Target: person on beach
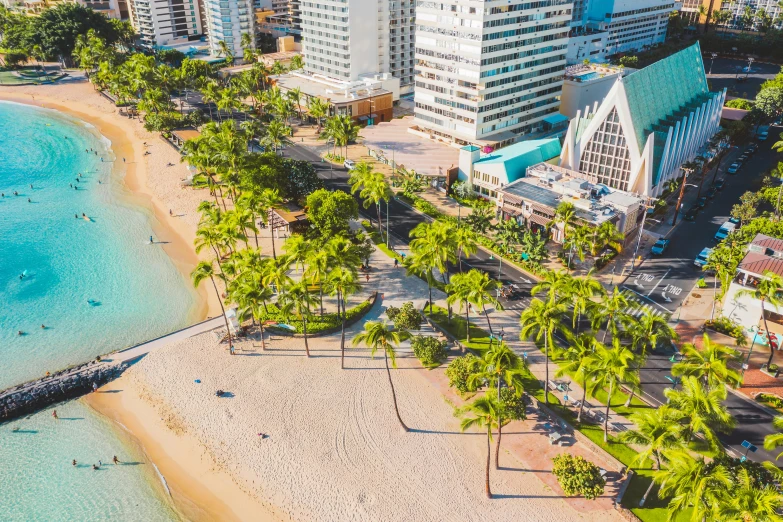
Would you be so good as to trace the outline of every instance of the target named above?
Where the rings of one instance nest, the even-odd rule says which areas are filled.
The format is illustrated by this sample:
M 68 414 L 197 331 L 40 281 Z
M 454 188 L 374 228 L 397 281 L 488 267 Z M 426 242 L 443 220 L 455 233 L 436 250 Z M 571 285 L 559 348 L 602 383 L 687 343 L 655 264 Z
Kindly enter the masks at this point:
M 173 213 L 171 209 L 169 211 L 170 216 L 173 216 Z
M 98 387 L 96 383 L 94 381 L 92 384 L 92 388 L 94 393 L 97 392 Z
M 123 162 L 125 162 L 126 161 L 124 157 L 123 158 Z
M 73 459 L 72 462 L 72 466 L 77 466 L 77 462 L 76 459 Z
M 59 418 L 57 414 L 57 410 L 55 410 L 57 409 L 53 410 L 52 415 L 54 419 L 58 420 Z
M 102 462 L 100 459 L 98 465 L 100 467 L 102 467 Z
M 365 275 L 366 281 L 368 284 L 370 279 L 370 278 L 369 274 L 367 274 Z
M 398 266 L 398 260 L 395 256 L 394 261 L 394 267 L 397 268 Z
M 116 465 L 118 465 L 120 462 L 117 456 L 115 456 L 117 455 L 113 456 L 113 463 Z
M 97 470 L 99 469 L 97 465 L 93 464 L 92 466 L 93 470 Z
M 154 240 L 153 242 L 153 236 L 151 235 L 149 239 L 149 243 L 152 244 L 153 244 Z

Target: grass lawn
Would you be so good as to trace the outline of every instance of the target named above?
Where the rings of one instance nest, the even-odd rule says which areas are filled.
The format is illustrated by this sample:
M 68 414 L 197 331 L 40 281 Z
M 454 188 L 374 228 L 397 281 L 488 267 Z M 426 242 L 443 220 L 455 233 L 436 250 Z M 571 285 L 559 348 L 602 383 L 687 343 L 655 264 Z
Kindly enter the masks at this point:
M 60 75 L 49 75 L 44 78 L 37 76 L 29 76 L 25 77 L 14 74 L 14 72 L 9 70 L 10 71 L 0 71 L 0 85 L 17 85 L 34 83 L 32 84 L 48 83 L 56 80 L 60 78 Z

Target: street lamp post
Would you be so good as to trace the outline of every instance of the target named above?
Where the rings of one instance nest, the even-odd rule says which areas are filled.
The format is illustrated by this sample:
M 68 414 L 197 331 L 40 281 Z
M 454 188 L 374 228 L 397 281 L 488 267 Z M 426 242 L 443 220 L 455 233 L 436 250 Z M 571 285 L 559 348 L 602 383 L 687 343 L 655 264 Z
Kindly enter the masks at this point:
M 632 274 L 635 268 L 635 262 L 638 251 L 643 233 L 646 220 L 647 219 L 648 209 L 655 207 L 649 206 L 649 201 L 657 198 L 648 198 L 648 202 L 645 203 L 644 208 L 644 214 L 639 233 L 636 245 L 632 259 L 632 264 L 630 272 Z M 660 224 L 663 221 L 659 220 L 653 219 L 649 220 Z
M 672 226 L 676 226 L 677 219 L 682 201 L 687 180 L 688 174 L 693 172 L 692 168 L 681 167 L 684 173 L 683 179 L 680 192 L 675 210 L 674 218 L 673 219 Z
M 748 66 L 746 72 L 746 81 L 749 76 L 750 71 L 752 63 L 756 60 L 752 57 L 749 57 L 748 60 Z
M 711 61 L 710 68 L 708 74 L 711 74 L 714 60 L 718 55 L 717 53 L 713 52 L 711 54 Z
M 749 362 L 755 343 L 756 336 L 759 329 L 758 326 L 751 326 L 750 331 L 753 335 L 752 343 L 747 356 L 743 365 L 742 366 L 742 375 L 744 376 L 745 371 L 749 364 Z

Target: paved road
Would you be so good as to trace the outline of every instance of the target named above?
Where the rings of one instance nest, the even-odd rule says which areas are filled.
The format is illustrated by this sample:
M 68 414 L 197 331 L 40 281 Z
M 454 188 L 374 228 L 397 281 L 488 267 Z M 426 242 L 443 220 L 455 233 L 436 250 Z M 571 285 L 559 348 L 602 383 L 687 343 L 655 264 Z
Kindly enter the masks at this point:
M 763 82 L 774 77 L 782 69 L 777 65 L 757 62 L 752 64 L 749 74 L 746 70 L 748 64 L 747 60 L 735 59 L 717 58 L 712 65 L 711 75 L 707 74 L 713 90 L 730 89 L 736 89 L 740 96 L 751 99 L 755 98 Z M 707 56 L 704 61 L 706 70 L 709 73 L 711 62 Z M 747 72 L 747 80 L 738 82 L 738 78 L 744 78 Z

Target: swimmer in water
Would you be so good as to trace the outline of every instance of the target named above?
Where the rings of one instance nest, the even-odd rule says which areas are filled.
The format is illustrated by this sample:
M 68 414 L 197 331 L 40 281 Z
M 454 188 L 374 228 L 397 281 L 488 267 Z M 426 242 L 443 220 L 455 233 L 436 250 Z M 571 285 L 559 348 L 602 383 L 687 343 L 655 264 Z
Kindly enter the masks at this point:
M 24 335 L 24 332 L 20 330 L 19 332 L 18 330 L 18 336 L 20 336 Z
M 33 189 L 34 188 L 32 184 L 30 184 L 30 188 Z
M 77 463 L 76 459 L 73 459 L 72 462 L 72 466 L 76 466 L 77 464 Z
M 116 465 L 120 463 L 120 462 L 116 455 L 114 456 L 113 457 L 113 463 Z
M 29 197 L 28 199 L 28 203 L 31 203 L 31 199 Z
M 16 191 L 14 191 L 14 196 L 18 196 L 18 192 Z
M 84 218 L 87 216 L 83 213 L 82 212 L 82 217 Z
M 43 324 L 41 324 L 41 329 L 46 329 L 46 326 Z
M 98 470 L 99 469 L 98 466 L 97 467 L 94 463 L 92 466 L 93 471 L 94 470 Z
M 78 217 L 78 214 L 75 214 L 75 218 L 78 219 L 79 215 Z

